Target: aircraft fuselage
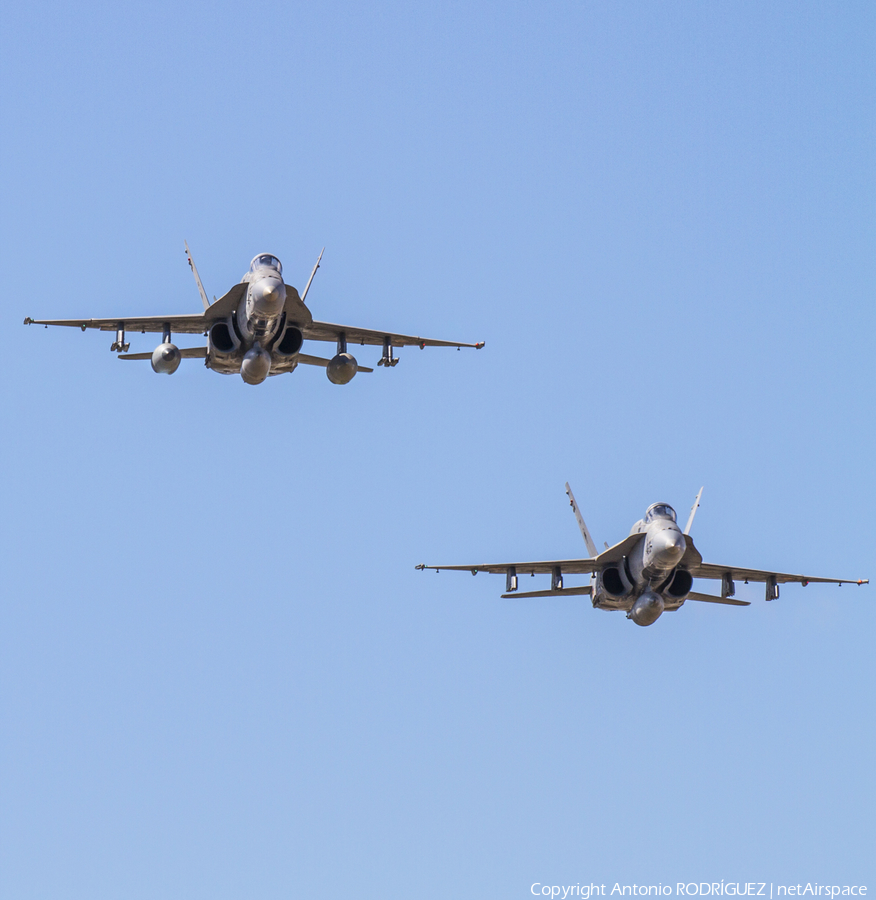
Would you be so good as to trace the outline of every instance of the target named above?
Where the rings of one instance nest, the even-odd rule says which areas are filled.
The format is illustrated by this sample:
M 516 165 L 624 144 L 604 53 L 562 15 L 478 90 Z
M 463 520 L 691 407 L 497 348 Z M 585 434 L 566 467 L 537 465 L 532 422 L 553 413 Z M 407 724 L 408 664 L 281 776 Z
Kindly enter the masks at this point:
M 297 356 L 303 341 L 301 331 L 295 323 L 287 322 L 286 309 L 289 289 L 294 293 L 299 309 L 304 309 L 294 289 L 284 283 L 281 261 L 269 254 L 261 254 L 252 261 L 249 271 L 243 276 L 240 284 L 246 286 L 235 310 L 224 320 L 215 323 L 209 330 L 206 366 L 222 374 L 240 374 L 244 381 L 250 384 L 258 384 L 269 376 L 293 371 L 297 365 Z
M 634 524 L 629 534 L 642 536 L 619 563 L 609 565 L 592 575 L 592 600 L 594 607 L 609 610 L 626 610 L 629 618 L 642 625 L 651 624 L 665 611 L 679 608 L 692 587 L 693 580 L 689 573 L 678 567 L 688 547 L 684 535 L 676 523 L 674 510 L 666 504 L 653 504 L 647 512 L 645 518 Z
M 256 257 L 253 264 L 256 268 L 245 275 L 241 282 L 248 283 L 244 301 L 239 306 L 236 314 L 238 327 L 244 341 L 251 346 L 257 342 L 264 343 L 276 337 L 286 301 L 286 288 L 277 259 L 276 267 L 267 263 L 257 263 L 266 256 Z

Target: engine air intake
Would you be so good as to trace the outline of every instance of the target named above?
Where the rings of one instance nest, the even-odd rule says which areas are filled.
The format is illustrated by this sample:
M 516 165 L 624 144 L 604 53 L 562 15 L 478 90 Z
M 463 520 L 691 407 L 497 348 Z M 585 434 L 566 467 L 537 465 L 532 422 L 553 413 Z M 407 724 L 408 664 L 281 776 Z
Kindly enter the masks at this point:
M 289 325 L 286 329 L 280 341 L 275 345 L 274 350 L 283 355 L 290 356 L 299 352 L 303 344 L 303 336 L 301 331 L 293 325 Z

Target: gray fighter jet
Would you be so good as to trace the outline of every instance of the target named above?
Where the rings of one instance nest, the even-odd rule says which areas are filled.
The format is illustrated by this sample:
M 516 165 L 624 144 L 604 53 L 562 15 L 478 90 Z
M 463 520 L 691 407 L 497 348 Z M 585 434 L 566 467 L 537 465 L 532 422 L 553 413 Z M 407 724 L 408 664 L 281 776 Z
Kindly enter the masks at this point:
M 394 355 L 394 348 L 406 346 L 484 347 L 483 343 L 443 341 L 315 321 L 304 302 L 322 257 L 321 253 L 302 294 L 284 282 L 281 262 L 271 254 L 256 255 L 241 281 L 219 299 L 209 302 L 186 243 L 186 254 L 204 306 L 203 314 L 96 319 L 44 320 L 25 318 L 24 324 L 58 325 L 117 332 L 111 348 L 122 360 L 150 360 L 155 373 L 174 374 L 183 359 L 204 359 L 206 367 L 223 374 L 239 374 L 247 384 L 259 384 L 269 376 L 294 371 L 298 365 L 322 366 L 332 384 L 347 384 L 359 372 L 374 372 L 371 368 L 360 366 L 348 349 L 348 344 L 383 346 L 383 354 L 377 366 L 393 367 L 400 361 Z M 130 354 L 125 331 L 162 333 L 162 343 L 152 352 Z M 336 342 L 336 354 L 330 359 L 300 353 L 304 340 Z M 171 342 L 172 333 L 205 334 L 208 346 L 180 349 Z
M 648 508 L 643 519 L 635 523 L 627 539 L 598 553 L 567 482 L 566 491 L 590 556 L 586 559 L 580 559 L 459 566 L 416 566 L 421 569 L 470 571 L 475 576 L 479 571 L 506 575 L 506 591 L 502 598 L 532 598 L 589 595 L 594 608 L 626 611 L 627 617 L 642 627 L 653 624 L 663 612 L 677 610 L 688 600 L 746 607 L 750 602 L 734 599 L 736 580 L 766 583 L 766 601 L 778 599 L 780 583 L 799 583 L 805 586 L 812 582 L 859 585 L 869 583 L 869 579 L 851 580 L 794 575 L 704 563 L 690 536 L 690 531 L 703 491 L 697 495 L 684 531 L 677 524 L 675 511 L 666 503 L 655 503 Z M 551 590 L 518 592 L 518 576 L 537 573 L 551 574 Z M 694 579 L 712 579 L 722 582 L 719 597 L 692 591 Z M 587 586 L 564 587 L 563 574 L 589 574 L 592 582 Z

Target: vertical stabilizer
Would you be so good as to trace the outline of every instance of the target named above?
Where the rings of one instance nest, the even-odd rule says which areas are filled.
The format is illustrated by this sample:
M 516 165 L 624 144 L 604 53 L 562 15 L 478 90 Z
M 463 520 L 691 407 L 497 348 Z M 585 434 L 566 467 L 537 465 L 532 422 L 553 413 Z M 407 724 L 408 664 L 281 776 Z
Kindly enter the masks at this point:
M 206 293 L 203 286 L 186 241 L 184 241 L 184 244 L 189 265 L 192 270 L 203 304 L 205 311 L 209 308 L 210 304 Z
M 598 554 L 597 549 L 579 509 L 569 484 L 568 481 L 565 485 L 565 489 L 568 496 L 580 530 L 591 558 L 595 558 Z
M 306 298 L 313 279 L 319 267 L 324 252 L 325 246 L 320 253 L 315 266 L 314 267 L 301 296 L 301 301 L 304 302 Z
M 697 509 L 699 508 L 700 502 L 704 487 L 701 487 L 699 493 L 698 493 L 690 512 L 689 518 L 683 532 L 685 535 L 689 535 Z

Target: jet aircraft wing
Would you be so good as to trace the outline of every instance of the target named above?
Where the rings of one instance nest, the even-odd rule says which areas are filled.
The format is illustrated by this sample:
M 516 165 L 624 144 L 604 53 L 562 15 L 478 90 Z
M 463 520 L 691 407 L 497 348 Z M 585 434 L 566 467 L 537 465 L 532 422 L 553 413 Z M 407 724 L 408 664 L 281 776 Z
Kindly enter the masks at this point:
M 424 348 L 428 346 L 483 348 L 484 342 L 472 343 L 438 340 L 399 334 L 387 331 L 382 331 L 315 321 L 310 324 L 301 327 L 304 339 L 335 342 L 342 334 L 350 344 L 371 345 L 381 345 L 388 339 L 392 347 L 417 346 Z
M 789 583 L 799 583 L 804 585 L 812 583 L 855 584 L 859 585 L 869 583 L 869 579 L 843 579 L 827 578 L 772 572 L 729 566 L 702 563 L 690 566 L 689 570 L 693 578 L 720 580 L 727 575 L 735 581 L 767 582 L 772 579 L 778 584 Z
M 437 566 L 422 564 L 415 567 L 421 570 L 428 569 L 438 571 L 446 570 L 453 571 L 469 571 L 475 575 L 479 572 L 484 572 L 492 574 L 506 574 L 510 568 L 516 569 L 518 575 L 533 574 L 551 574 L 558 566 L 564 574 L 590 574 L 598 567 L 597 559 L 571 559 L 565 560 L 526 562 L 512 562 L 497 564 L 459 565 L 443 565 Z
M 686 550 L 679 566 L 688 570 L 693 577 L 708 580 L 720 580 L 727 575 L 735 581 L 767 582 L 773 579 L 777 584 L 788 583 L 829 583 L 842 584 L 849 583 L 859 584 L 868 583 L 868 580 L 823 578 L 772 572 L 729 566 L 725 566 L 703 563 L 702 558 L 690 535 L 685 535 Z
M 87 319 L 37 320 L 26 317 L 23 324 L 31 324 L 76 327 L 83 329 L 95 329 L 105 331 L 115 331 L 120 328 L 130 332 L 152 332 L 161 333 L 167 325 L 172 333 L 199 334 L 207 331 L 215 320 L 225 318 L 236 308 L 246 291 L 247 283 L 240 283 L 235 285 L 221 298 L 200 313 L 181 315 Z
M 221 298 L 202 313 L 183 315 L 86 319 L 35 320 L 29 317 L 24 320 L 24 324 L 63 326 L 112 331 L 122 328 L 128 332 L 152 332 L 161 333 L 168 324 L 172 333 L 200 334 L 205 333 L 216 319 L 227 317 L 234 307 L 230 302 L 223 302 L 226 298 Z M 336 342 L 342 334 L 350 344 L 371 345 L 382 345 L 388 338 L 392 347 L 417 346 L 423 348 L 427 346 L 482 348 L 484 343 L 471 343 L 439 340 L 318 322 L 301 325 L 302 336 L 308 340 Z
M 498 564 L 431 566 L 423 564 L 416 566 L 420 569 L 470 571 L 474 574 L 485 572 L 492 574 L 507 574 L 509 569 L 516 569 L 517 575 L 532 574 L 552 574 L 558 567 L 563 574 L 589 574 L 600 569 L 607 564 L 620 561 L 642 539 L 642 535 L 634 534 L 593 558 L 529 562 L 515 562 Z
M 198 334 L 206 331 L 213 320 L 207 320 L 206 314 L 194 314 L 192 315 L 181 315 L 142 317 L 125 317 L 109 319 L 82 319 L 36 320 L 27 317 L 23 324 L 30 324 L 79 327 L 84 331 L 88 329 L 96 329 L 104 331 L 115 331 L 121 327 L 128 332 L 154 332 L 161 333 L 168 324 L 172 333 Z
M 110 331 L 115 331 L 121 328 L 128 332 L 162 332 L 168 325 L 172 333 L 198 334 L 207 332 L 214 321 L 225 318 L 236 309 L 245 292 L 247 284 L 237 284 L 224 296 L 209 306 L 204 312 L 188 315 L 46 320 L 25 319 L 24 324 L 63 326 Z M 287 286 L 286 315 L 300 327 L 304 339 L 331 342 L 335 342 L 343 335 L 350 344 L 382 346 L 387 339 L 393 347 L 412 346 L 461 347 L 481 349 L 485 344 L 438 340 L 342 325 L 312 321 L 309 311 L 300 300 L 295 289 Z

